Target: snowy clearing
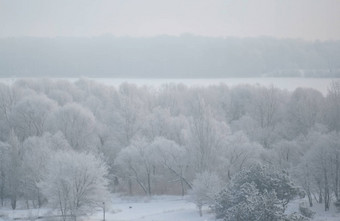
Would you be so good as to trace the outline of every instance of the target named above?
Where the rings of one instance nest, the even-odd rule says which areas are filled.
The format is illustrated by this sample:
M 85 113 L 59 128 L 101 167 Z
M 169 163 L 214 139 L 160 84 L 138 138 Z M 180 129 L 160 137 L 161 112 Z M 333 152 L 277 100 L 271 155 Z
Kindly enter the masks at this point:
M 119 221 L 127 221 L 148 220 L 159 221 L 188 220 L 204 221 L 215 220 L 214 214 L 210 213 L 208 207 L 204 211 L 203 217 L 199 217 L 198 211 L 196 207 L 193 203 L 189 202 L 184 198 L 177 196 L 156 196 L 158 197 L 146 198 L 138 198 L 134 197 L 132 198 L 114 199 L 109 209 L 106 214 L 106 220 Z M 102 220 L 103 216 L 102 211 L 98 211 L 97 213 L 85 220 Z

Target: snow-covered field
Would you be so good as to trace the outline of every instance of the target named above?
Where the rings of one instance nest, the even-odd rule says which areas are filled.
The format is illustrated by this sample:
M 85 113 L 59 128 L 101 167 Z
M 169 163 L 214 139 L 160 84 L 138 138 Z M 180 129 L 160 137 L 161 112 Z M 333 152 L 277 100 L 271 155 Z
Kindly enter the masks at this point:
M 204 209 L 203 217 L 199 216 L 196 206 L 185 198 L 178 196 L 155 196 L 151 198 L 145 197 L 124 197 L 122 198 L 114 197 L 112 201 L 111 205 L 107 205 L 105 216 L 107 221 L 216 221 L 214 214 L 210 212 L 209 208 Z M 32 210 L 21 209 L 13 211 L 13 210 L 6 208 L 0 208 L 0 221 L 25 220 L 34 220 L 39 216 L 52 216 L 52 211 L 48 209 L 30 209 Z M 317 212 L 313 220 L 314 221 L 340 221 L 340 213 L 336 212 L 333 206 L 329 212 L 323 212 L 323 205 L 314 205 L 313 210 Z M 77 220 L 83 221 L 98 221 L 103 220 L 103 210 L 99 208 L 95 213 L 87 217 L 82 217 Z M 287 211 L 289 213 L 298 211 L 298 205 L 301 200 L 296 200 L 289 204 Z M 55 219 L 36 219 L 39 220 L 57 220 Z
M 182 221 L 210 221 L 215 220 L 214 214 L 210 213 L 209 208 L 205 208 L 203 217 L 200 217 L 197 209 L 194 204 L 179 196 L 155 196 L 151 198 L 145 197 L 135 197 L 113 198 L 111 205 L 107 205 L 105 216 L 107 221 Z M 32 210 L 11 210 L 2 208 L 0 211 L 0 221 L 23 220 L 34 220 L 34 217 L 43 216 L 51 216 L 51 211 L 46 209 L 42 210 L 30 209 Z M 76 220 L 89 221 L 96 221 L 103 220 L 103 211 L 100 207 L 96 213 L 88 217 L 82 217 Z M 49 221 L 53 219 L 45 219 Z

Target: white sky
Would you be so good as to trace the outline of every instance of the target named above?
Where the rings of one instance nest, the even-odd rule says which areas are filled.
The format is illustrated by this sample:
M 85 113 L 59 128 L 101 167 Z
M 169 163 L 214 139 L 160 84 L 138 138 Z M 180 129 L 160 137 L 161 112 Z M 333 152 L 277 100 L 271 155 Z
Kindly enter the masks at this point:
M 96 36 L 110 33 L 116 36 L 133 36 L 178 35 L 185 33 L 208 36 L 230 36 L 241 37 L 272 36 L 282 38 L 300 38 L 308 40 L 340 40 L 340 0 L 0 0 L 0 37 L 19 36 Z

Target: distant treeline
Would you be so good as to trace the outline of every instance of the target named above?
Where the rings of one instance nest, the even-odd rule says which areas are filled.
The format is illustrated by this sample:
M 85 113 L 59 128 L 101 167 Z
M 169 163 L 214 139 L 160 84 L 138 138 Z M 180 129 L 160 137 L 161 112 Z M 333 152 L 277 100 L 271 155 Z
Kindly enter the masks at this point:
M 310 42 L 293 39 L 278 39 L 266 37 L 256 38 L 217 38 L 183 35 L 179 37 L 164 36 L 145 38 L 136 38 L 105 36 L 89 38 L 69 38 L 65 37 L 45 38 L 24 37 L 20 38 L 0 38 L 0 77 L 78 77 L 82 76 L 95 77 L 120 77 L 139 78 L 143 77 L 156 78 L 197 78 L 254 77 L 264 76 L 277 77 L 340 77 L 340 41 Z

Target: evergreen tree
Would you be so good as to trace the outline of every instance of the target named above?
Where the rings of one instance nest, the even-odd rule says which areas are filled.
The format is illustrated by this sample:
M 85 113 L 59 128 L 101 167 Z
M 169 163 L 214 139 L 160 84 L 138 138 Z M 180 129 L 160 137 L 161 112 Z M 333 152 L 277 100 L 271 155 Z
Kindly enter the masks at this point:
M 222 218 L 226 221 L 231 221 L 235 220 L 240 221 L 262 220 L 273 221 L 284 219 L 284 214 L 285 208 L 289 201 L 298 195 L 299 191 L 290 180 L 286 173 L 277 171 L 268 167 L 260 165 L 252 165 L 248 170 L 243 170 L 235 175 L 224 190 L 220 192 L 216 200 L 215 207 L 216 213 L 218 218 Z

